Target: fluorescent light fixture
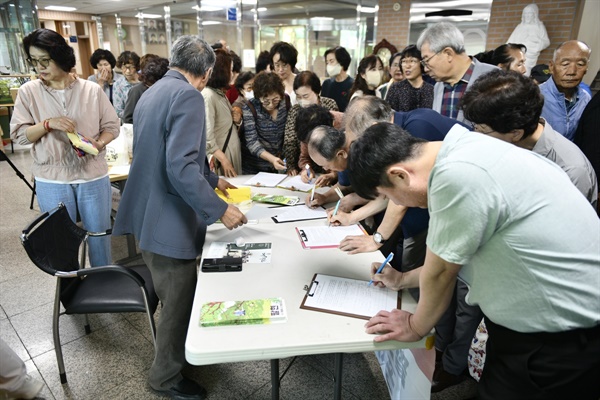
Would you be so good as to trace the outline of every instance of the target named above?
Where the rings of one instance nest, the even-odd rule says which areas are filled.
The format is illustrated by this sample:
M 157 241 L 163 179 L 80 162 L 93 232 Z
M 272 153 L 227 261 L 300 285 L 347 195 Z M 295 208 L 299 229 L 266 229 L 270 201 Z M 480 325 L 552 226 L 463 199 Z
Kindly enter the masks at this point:
M 268 10 L 266 7 L 260 7 L 257 9 L 252 9 L 251 12 L 264 12 Z
M 223 9 L 222 7 L 208 6 L 204 5 L 200 8 L 196 5 L 191 8 L 197 11 L 208 12 L 210 12 L 219 11 Z
M 163 16 L 156 14 L 149 14 L 143 13 L 139 13 L 135 16 L 138 18 L 153 19 L 161 18 Z
M 372 7 L 360 6 L 360 5 L 356 8 L 358 12 L 365 13 L 375 13 L 377 12 L 379 8 L 378 6 Z
M 45 10 L 58 11 L 71 12 L 76 10 L 76 8 L 75 7 L 57 6 L 47 6 L 43 8 L 47 9 Z
M 253 5 L 257 3 L 257 0 L 242 0 L 242 4 L 251 5 Z
M 313 17 L 309 19 L 312 21 L 330 21 L 335 19 L 332 17 Z
M 202 25 L 218 25 L 223 23 L 219 21 L 215 21 L 210 20 L 206 21 L 202 21 Z

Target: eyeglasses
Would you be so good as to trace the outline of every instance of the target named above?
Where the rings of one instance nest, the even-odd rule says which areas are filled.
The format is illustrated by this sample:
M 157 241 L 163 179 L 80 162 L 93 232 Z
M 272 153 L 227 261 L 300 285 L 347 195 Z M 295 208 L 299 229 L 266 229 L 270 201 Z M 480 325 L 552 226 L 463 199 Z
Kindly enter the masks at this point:
M 27 62 L 34 67 L 36 67 L 38 64 L 42 66 L 43 67 L 48 67 L 50 63 L 52 60 L 51 58 L 37 59 L 33 59 L 29 58 L 28 57 Z
M 281 98 L 276 98 L 272 99 L 261 99 L 260 101 L 262 105 L 267 106 L 272 104 L 274 105 L 278 104 L 281 100 Z
M 274 69 L 277 70 L 281 69 L 282 70 L 287 69 L 289 66 L 290 65 L 286 63 L 276 62 L 278 63 L 274 63 Z
M 399 68 L 400 66 L 400 64 L 396 62 L 390 65 L 392 66 L 390 67 L 395 68 Z
M 429 68 L 429 62 L 437 55 L 443 51 L 443 49 L 434 54 L 434 55 L 430 57 L 426 60 L 421 60 L 420 63 L 424 68 Z
M 471 122 L 471 125 L 472 131 L 483 134 L 487 134 L 486 135 L 494 132 L 494 129 L 491 129 L 487 131 L 484 131 L 479 123 L 475 123 Z
M 124 71 L 126 70 L 135 71 L 135 66 L 133 65 L 124 65 L 122 69 Z

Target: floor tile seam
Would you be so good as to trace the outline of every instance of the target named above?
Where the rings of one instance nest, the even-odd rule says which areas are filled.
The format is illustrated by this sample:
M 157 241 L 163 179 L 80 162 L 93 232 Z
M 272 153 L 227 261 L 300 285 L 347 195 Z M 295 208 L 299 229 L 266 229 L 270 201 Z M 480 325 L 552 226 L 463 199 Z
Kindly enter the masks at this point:
M 8 319 L 14 318 L 19 316 L 25 313 L 30 312 L 36 309 L 47 305 L 54 302 L 54 300 L 53 300 L 40 304 L 28 309 L 17 312 L 19 313 L 9 315 L 6 311 L 6 307 L 3 307 L 3 309 L 6 314 Z M 0 306 L 2 305 L 2 301 L 0 299 Z

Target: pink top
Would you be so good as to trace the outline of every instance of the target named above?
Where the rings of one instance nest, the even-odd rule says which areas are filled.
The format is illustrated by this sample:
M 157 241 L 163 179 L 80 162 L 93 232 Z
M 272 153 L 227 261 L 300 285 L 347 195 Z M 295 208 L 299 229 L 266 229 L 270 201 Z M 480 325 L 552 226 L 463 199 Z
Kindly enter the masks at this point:
M 22 145 L 31 144 L 25 133 L 27 128 L 50 118 L 66 116 L 75 121 L 78 132 L 87 137 L 98 138 L 101 132 L 109 132 L 116 138 L 120 131 L 119 121 L 115 110 L 100 86 L 87 80 L 77 79 L 64 90 L 64 96 L 58 91 L 49 87 L 41 80 L 37 79 L 26 83 L 20 87 L 10 123 L 11 138 Z M 79 180 L 92 180 L 107 174 L 108 168 L 105 158 L 105 149 L 96 156 L 88 155 L 79 159 L 64 131 L 53 130 L 33 143 L 31 150 L 33 161 L 32 172 L 34 176 L 53 181 L 68 182 Z

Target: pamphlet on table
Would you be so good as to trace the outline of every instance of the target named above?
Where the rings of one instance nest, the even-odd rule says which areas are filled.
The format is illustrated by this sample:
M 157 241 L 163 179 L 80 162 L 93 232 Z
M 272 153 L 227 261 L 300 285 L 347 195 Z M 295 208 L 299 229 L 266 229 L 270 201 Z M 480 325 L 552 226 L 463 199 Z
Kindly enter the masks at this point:
M 269 298 L 249 300 L 233 301 L 216 301 L 203 304 L 200 314 L 200 326 L 205 327 L 229 325 L 266 324 L 284 322 L 288 319 L 283 298 L 277 298 Z

